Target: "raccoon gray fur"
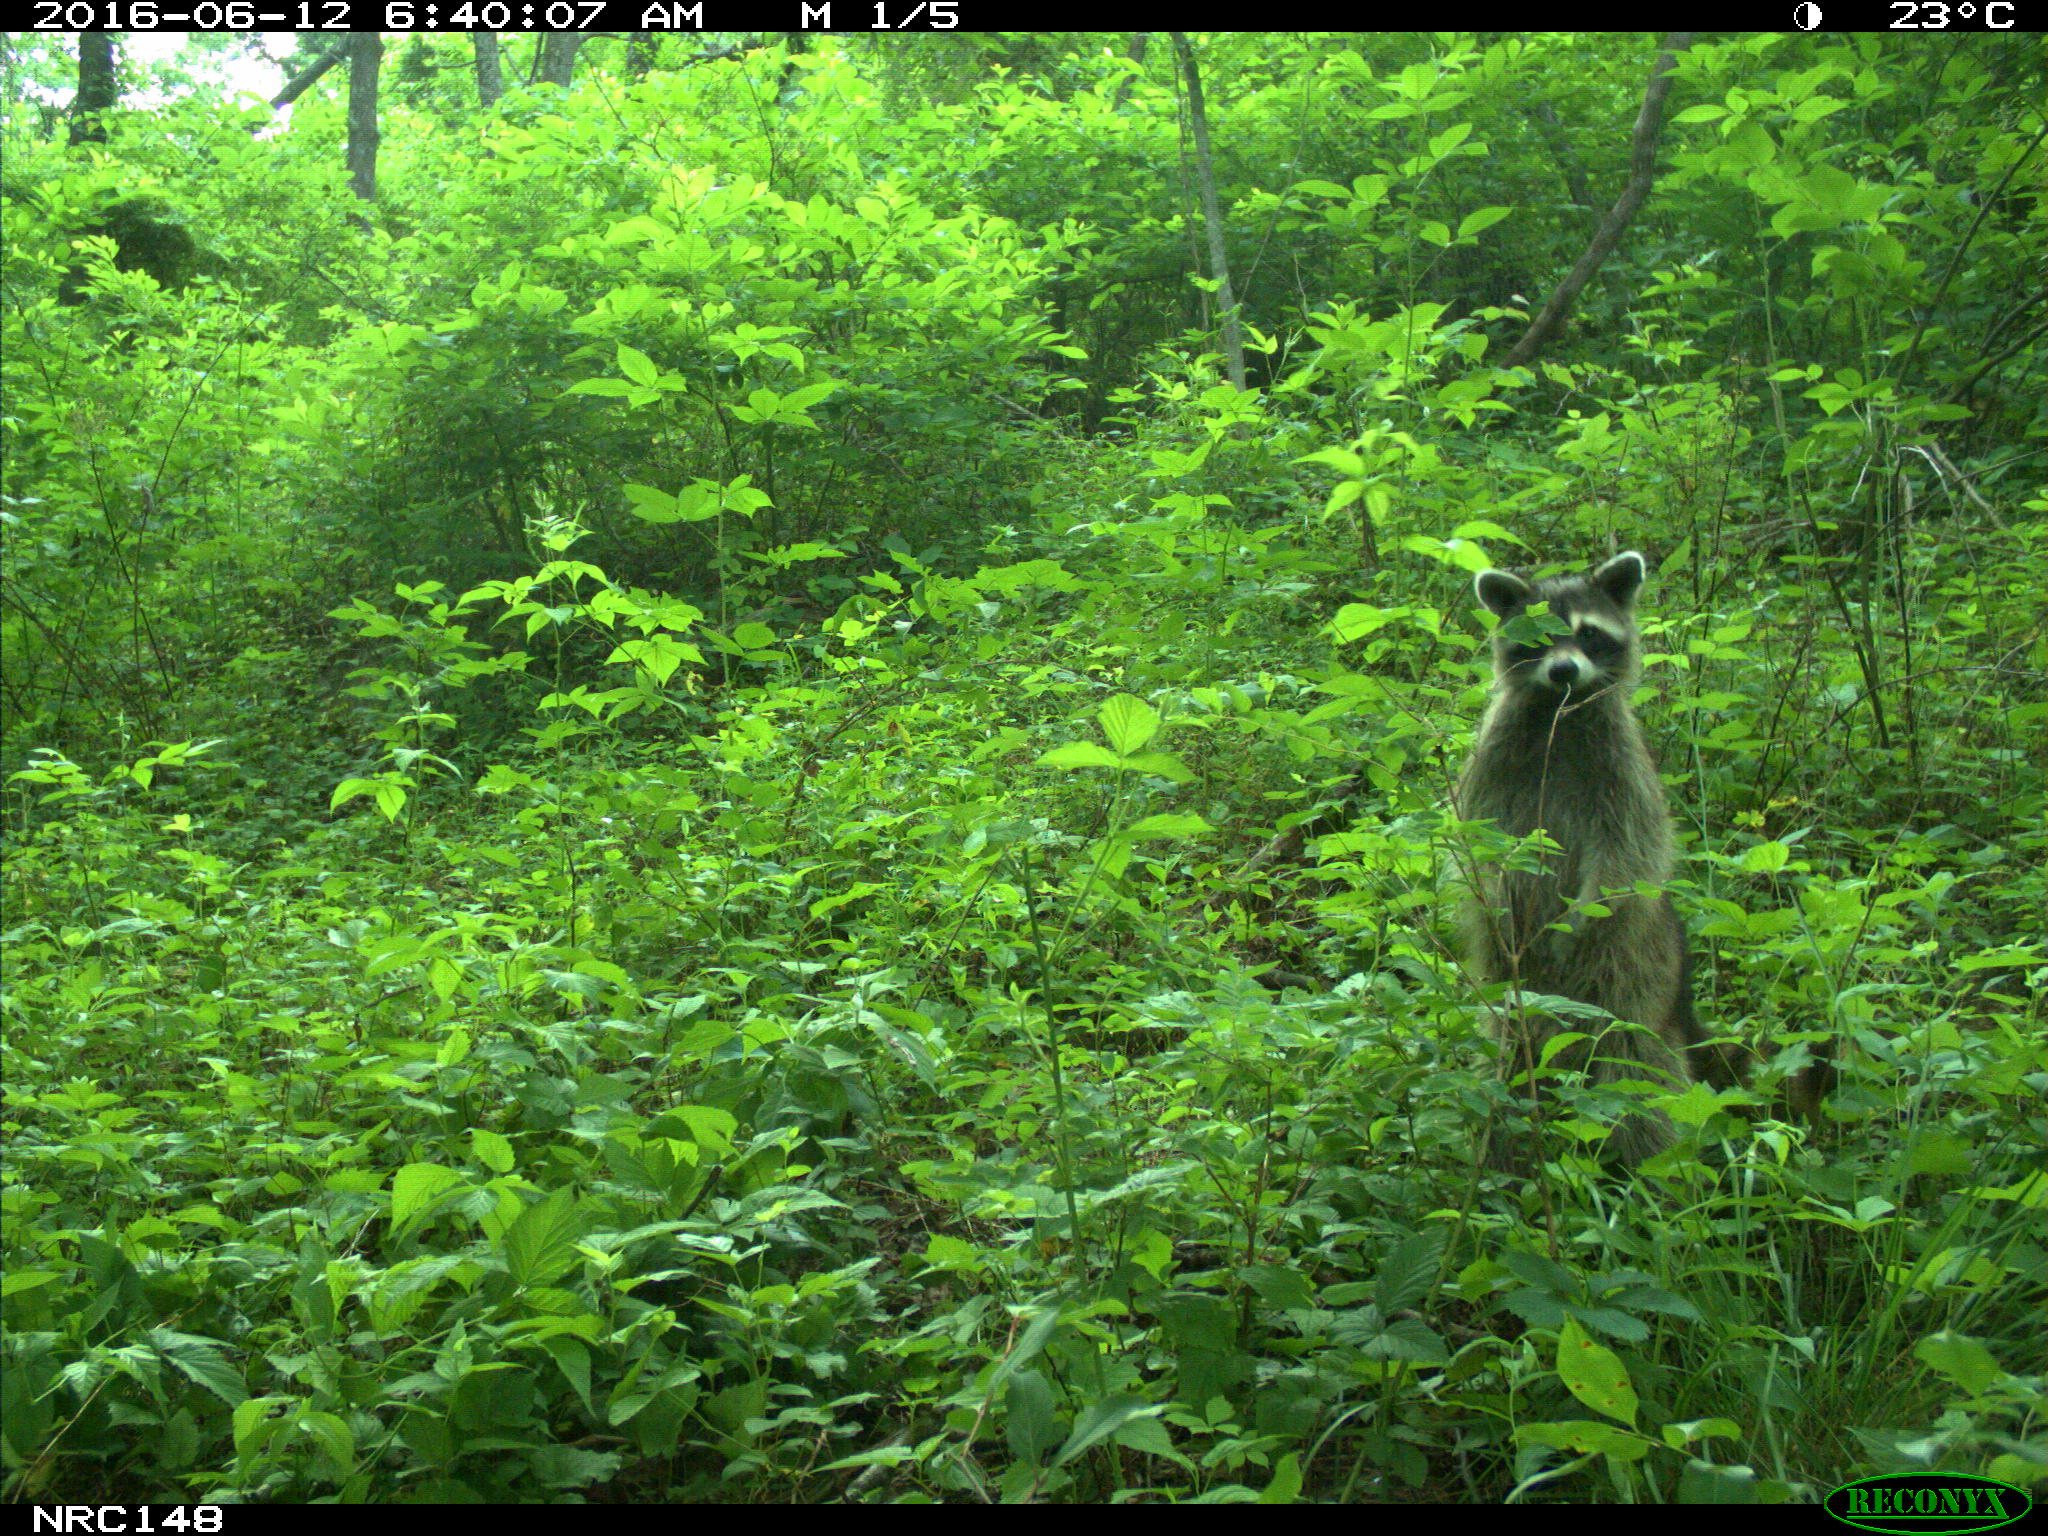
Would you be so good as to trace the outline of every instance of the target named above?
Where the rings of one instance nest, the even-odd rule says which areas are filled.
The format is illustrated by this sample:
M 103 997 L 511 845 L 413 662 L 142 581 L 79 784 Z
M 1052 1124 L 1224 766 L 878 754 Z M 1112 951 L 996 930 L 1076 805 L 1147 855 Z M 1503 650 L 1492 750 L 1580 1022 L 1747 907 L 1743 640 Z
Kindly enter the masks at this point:
M 1662 786 L 1629 702 L 1640 668 L 1634 601 L 1648 573 L 1643 555 L 1628 551 L 1587 573 L 1530 581 L 1508 571 L 1486 570 L 1474 582 L 1479 601 L 1503 622 L 1494 642 L 1494 688 L 1471 758 L 1455 789 L 1455 809 L 1462 820 L 1486 820 L 1518 839 L 1542 830 L 1558 845 L 1537 870 L 1482 867 L 1466 917 L 1467 959 L 1479 980 L 1595 1005 L 1636 1029 L 1544 1016 L 1510 996 L 1501 1013 L 1502 1071 L 1511 1077 L 1537 1062 L 1544 1041 L 1566 1027 L 1596 1037 L 1560 1055 L 1557 1065 L 1586 1071 L 1594 1082 L 1645 1078 L 1681 1086 L 1691 1075 L 1689 1056 L 1702 1039 L 1691 1005 L 1685 932 L 1663 890 L 1673 870 L 1674 844 Z M 1672 1144 L 1674 1128 L 1663 1111 L 1646 1109 L 1624 1118 L 1609 1136 L 1605 1156 L 1634 1165 Z M 1568 631 L 1536 644 L 1508 638 L 1506 624 L 1540 601 Z M 1527 1161 L 1497 1135 L 1488 1149 L 1490 1165 L 1514 1170 Z

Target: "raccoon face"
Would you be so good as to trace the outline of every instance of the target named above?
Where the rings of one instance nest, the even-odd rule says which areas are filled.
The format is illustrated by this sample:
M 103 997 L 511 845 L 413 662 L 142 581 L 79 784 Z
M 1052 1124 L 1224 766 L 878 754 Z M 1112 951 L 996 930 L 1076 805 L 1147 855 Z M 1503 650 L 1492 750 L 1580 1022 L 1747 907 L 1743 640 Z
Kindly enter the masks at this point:
M 1600 566 L 1590 574 L 1548 578 L 1533 584 L 1509 571 L 1487 570 L 1476 577 L 1475 592 L 1482 604 L 1503 622 L 1493 641 L 1496 677 L 1505 685 L 1560 694 L 1583 694 L 1628 678 L 1633 671 L 1636 633 L 1632 615 L 1634 597 L 1645 579 L 1646 563 L 1641 555 L 1630 551 Z M 1514 625 L 1537 602 L 1548 606 L 1548 616 Z M 1538 626 L 1547 633 L 1539 638 L 1533 631 Z

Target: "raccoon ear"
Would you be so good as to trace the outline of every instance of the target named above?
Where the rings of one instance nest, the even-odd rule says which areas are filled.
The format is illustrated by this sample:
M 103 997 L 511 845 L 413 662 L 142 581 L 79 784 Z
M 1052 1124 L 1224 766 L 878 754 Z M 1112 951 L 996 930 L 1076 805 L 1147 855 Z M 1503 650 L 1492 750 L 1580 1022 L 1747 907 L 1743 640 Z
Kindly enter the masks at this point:
M 1511 572 L 1497 569 L 1489 569 L 1479 573 L 1474 582 L 1474 592 L 1481 604 L 1498 617 L 1505 618 L 1527 607 L 1532 595 L 1530 585 Z
M 1591 584 L 1623 609 L 1630 607 L 1647 577 L 1647 563 L 1643 555 L 1634 551 L 1628 551 L 1614 557 L 1597 568 L 1592 574 Z

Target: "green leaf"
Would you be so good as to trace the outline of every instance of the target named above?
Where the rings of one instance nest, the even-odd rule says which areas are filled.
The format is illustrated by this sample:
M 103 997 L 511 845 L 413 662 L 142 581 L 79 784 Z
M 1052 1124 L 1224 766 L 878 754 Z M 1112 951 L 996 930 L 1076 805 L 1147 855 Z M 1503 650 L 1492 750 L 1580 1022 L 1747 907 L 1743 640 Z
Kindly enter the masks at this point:
M 1383 1314 L 1389 1315 L 1414 1305 L 1427 1295 L 1438 1274 L 1448 1235 L 1440 1228 L 1416 1233 L 1403 1240 L 1379 1265 L 1374 1294 L 1375 1303 Z
M 1461 220 L 1458 230 L 1458 238 L 1462 240 L 1474 236 L 1510 216 L 1513 208 L 1500 206 L 1490 206 L 1476 210 Z
M 583 1341 L 565 1334 L 551 1334 L 540 1339 L 541 1347 L 552 1357 L 561 1373 L 594 1419 L 599 1417 L 591 1393 L 591 1351 Z
M 539 1446 L 526 1453 L 526 1464 L 543 1487 L 563 1489 L 579 1488 L 612 1478 L 620 1468 L 623 1459 L 618 1455 L 557 1443 Z
M 661 524 L 683 520 L 687 514 L 679 507 L 678 497 L 653 487 L 628 482 L 624 487 L 630 510 L 634 516 L 650 523 Z
M 339 1476 L 345 1478 L 353 1475 L 356 1469 L 355 1437 L 347 1421 L 333 1413 L 308 1409 L 300 1414 L 299 1425 L 302 1433 L 317 1443 L 329 1458 Z
M 1122 757 L 1129 757 L 1149 743 L 1160 727 L 1162 717 L 1151 705 L 1129 694 L 1120 694 L 1110 699 L 1098 712 L 1098 717 L 1112 748 Z
M 1117 1396 L 1099 1404 L 1091 1405 L 1076 1421 L 1074 1428 L 1053 1459 L 1052 1466 L 1062 1466 L 1117 1430 L 1121 1426 L 1136 1418 L 1157 1416 L 1164 1411 L 1163 1407 L 1132 1396 Z
M 983 1390 L 991 1394 L 1004 1385 L 1011 1375 L 1025 1366 L 1038 1355 L 1061 1322 L 1061 1309 L 1056 1305 L 1045 1307 L 1038 1311 L 1016 1340 L 1009 1352 L 992 1370 Z
M 1925 1337 L 1915 1346 L 1914 1353 L 1922 1362 L 1967 1392 L 1980 1394 L 1989 1390 L 2004 1374 L 1996 1358 L 1979 1339 L 1950 1331 L 1941 1331 Z
M 1163 753 L 1141 753 L 1124 760 L 1122 765 L 1134 771 L 1152 774 L 1176 783 L 1185 783 L 1194 779 L 1194 774 L 1175 755 Z
M 617 348 L 617 360 L 621 372 L 636 384 L 645 387 L 657 386 L 660 371 L 647 355 L 624 343 L 620 343 Z
M 1613 1457 L 1625 1463 L 1642 1460 L 1649 1452 L 1651 1443 L 1621 1427 L 1597 1421 L 1559 1421 L 1519 1425 L 1515 1431 L 1517 1443 L 1546 1446 L 1583 1455 L 1600 1454 Z
M 576 1260 L 575 1244 L 586 1227 L 573 1190 L 563 1186 L 522 1211 L 506 1230 L 500 1243 L 511 1277 L 521 1286 L 543 1284 L 559 1275 Z
M 1005 1432 L 1009 1450 L 1016 1460 L 1031 1465 L 1038 1465 L 1047 1450 L 1059 1442 L 1063 1427 L 1056 1413 L 1052 1390 L 1044 1376 L 1036 1370 L 1027 1369 L 1016 1372 L 1007 1383 L 1005 1393 Z
M 1904 1158 L 1904 1172 L 1911 1176 L 1968 1174 L 1975 1165 L 1975 1143 L 1947 1131 L 1935 1129 L 1922 1132 L 1913 1140 Z
M 1754 1469 L 1747 1466 L 1722 1465 L 1690 1457 L 1680 1474 L 1678 1502 L 1687 1505 L 1748 1505 L 1761 1503 L 1758 1481 Z
M 1316 1305 L 1315 1287 L 1306 1273 L 1292 1266 L 1269 1263 L 1243 1265 L 1239 1271 L 1240 1277 L 1263 1301 L 1279 1310 L 1292 1311 L 1312 1310 Z
M 1633 1427 L 1638 1409 L 1638 1399 L 1623 1362 L 1613 1351 L 1595 1342 L 1573 1317 L 1566 1317 L 1560 1330 L 1557 1348 L 1557 1370 L 1568 1390 L 1585 1405 Z
M 1352 603 L 1343 605 L 1325 626 L 1326 631 L 1340 644 L 1363 638 L 1407 616 L 1411 610 L 1404 607 L 1381 607 L 1369 604 Z
M 515 1165 L 513 1149 L 508 1139 L 497 1132 L 477 1128 L 471 1130 L 471 1142 L 480 1162 L 494 1173 L 509 1173 Z
M 245 1399 L 234 1408 L 231 1419 L 233 1439 L 237 1457 L 245 1463 L 257 1456 L 282 1427 L 297 1413 L 296 1404 L 281 1395 Z M 269 1410 L 281 1406 L 287 1407 L 285 1416 L 273 1417 Z
M 1198 815 L 1179 813 L 1169 813 L 1145 817 L 1124 830 L 1122 836 L 1134 840 L 1153 837 L 1181 837 L 1198 836 L 1214 830 L 1210 823 Z
M 441 1198 L 450 1191 L 465 1186 L 464 1180 L 455 1171 L 439 1165 L 424 1163 L 413 1163 L 402 1166 L 393 1177 L 391 1223 L 394 1230 L 403 1229 L 430 1212 Z
M 378 784 L 376 780 L 356 778 L 343 781 L 335 787 L 330 796 L 329 809 L 331 811 L 360 796 L 373 795 L 377 792 Z
M 1258 1502 L 1264 1504 L 1292 1504 L 1300 1501 L 1303 1484 L 1298 1452 L 1290 1450 L 1280 1457 L 1274 1466 L 1273 1474 L 1265 1488 L 1259 1492 Z
M 1090 767 L 1117 768 L 1124 766 L 1123 760 L 1106 748 L 1090 743 L 1067 743 L 1046 752 L 1036 760 L 1039 766 L 1069 769 Z
M 228 1357 L 222 1344 L 212 1338 L 176 1332 L 168 1328 L 158 1327 L 150 1330 L 146 1338 L 160 1356 L 193 1382 L 217 1396 L 232 1409 L 239 1407 L 249 1396 L 239 1369 Z
M 1784 869 L 1789 859 L 1789 848 L 1782 842 L 1773 841 L 1755 845 L 1745 850 L 1739 861 L 1738 867 L 1745 873 L 1773 873 Z
M 811 904 L 807 910 L 812 918 L 819 918 L 836 909 L 888 888 L 883 883 L 862 881 L 855 884 L 843 892 L 820 900 Z
M 784 409 L 791 412 L 802 412 L 824 400 L 840 388 L 838 380 L 822 380 L 803 387 L 784 397 L 782 404 Z
M 923 1256 L 927 1270 L 972 1272 L 982 1268 L 984 1261 L 982 1250 L 964 1238 L 936 1232 L 928 1240 Z
M 1473 128 L 1470 123 L 1454 123 L 1431 138 L 1428 144 L 1429 153 L 1434 158 L 1440 159 L 1448 155 L 1469 138 Z
M 1341 475 L 1352 477 L 1362 476 L 1366 471 L 1366 465 L 1362 456 L 1350 449 L 1331 447 L 1298 456 L 1297 463 L 1321 463 L 1335 470 Z
M 574 382 L 562 392 L 568 395 L 588 395 L 602 397 L 644 400 L 646 391 L 623 380 L 612 378 L 595 378 Z

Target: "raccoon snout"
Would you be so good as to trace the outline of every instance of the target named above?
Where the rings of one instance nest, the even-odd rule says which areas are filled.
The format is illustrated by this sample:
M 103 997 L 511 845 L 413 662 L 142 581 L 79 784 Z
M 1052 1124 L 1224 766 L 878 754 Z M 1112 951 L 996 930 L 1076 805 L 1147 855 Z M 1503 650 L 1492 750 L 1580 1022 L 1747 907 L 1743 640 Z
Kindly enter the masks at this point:
M 1547 685 L 1560 691 L 1567 691 L 1590 681 L 1594 670 L 1586 659 L 1574 653 L 1560 652 L 1550 657 L 1543 665 L 1542 676 Z

